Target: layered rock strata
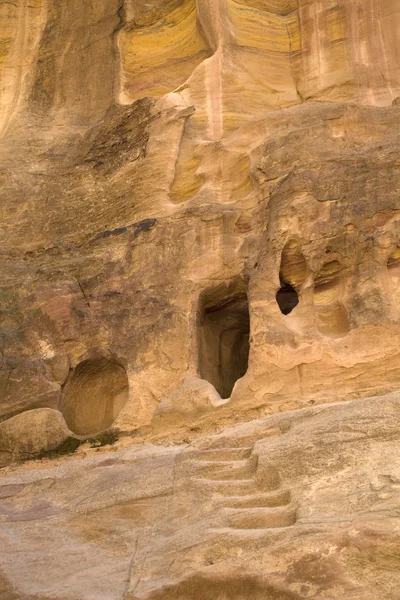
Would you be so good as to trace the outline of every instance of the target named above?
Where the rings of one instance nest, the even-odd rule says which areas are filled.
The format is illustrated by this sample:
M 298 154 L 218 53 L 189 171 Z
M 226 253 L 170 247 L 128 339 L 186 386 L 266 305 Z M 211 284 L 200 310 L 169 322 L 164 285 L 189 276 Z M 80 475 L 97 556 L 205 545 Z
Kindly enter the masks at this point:
M 122 600 L 207 597 L 212 590 L 223 598 L 397 599 L 396 498 L 397 391 L 400 383 L 398 286 L 400 281 L 399 161 L 400 83 L 399 8 L 394 0 L 149 0 L 100 0 L 95 3 L 17 0 L 0 4 L 0 258 L 2 269 L 0 296 L 0 466 L 4 475 L 2 517 L 6 527 L 0 553 L 4 599 L 73 600 L 98 597 Z M 52 527 L 65 550 L 49 561 L 45 579 L 35 571 L 30 552 L 36 548 L 40 569 L 54 552 L 49 532 Z M 88 447 L 112 443 L 106 455 Z M 128 477 L 140 492 L 123 487 Z M 43 461 L 11 466 L 35 457 Z

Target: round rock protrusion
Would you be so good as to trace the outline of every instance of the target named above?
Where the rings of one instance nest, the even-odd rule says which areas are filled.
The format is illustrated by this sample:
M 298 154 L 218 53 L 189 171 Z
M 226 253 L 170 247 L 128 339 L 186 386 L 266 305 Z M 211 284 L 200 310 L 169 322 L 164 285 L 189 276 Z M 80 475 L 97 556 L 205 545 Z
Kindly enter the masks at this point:
M 26 459 L 47 452 L 55 450 L 61 446 L 69 437 L 74 437 L 71 431 L 69 430 L 61 412 L 57 410 L 48 408 L 40 408 L 23 412 L 1 423 L 0 424 L 0 466 L 4 466 L 16 459 Z

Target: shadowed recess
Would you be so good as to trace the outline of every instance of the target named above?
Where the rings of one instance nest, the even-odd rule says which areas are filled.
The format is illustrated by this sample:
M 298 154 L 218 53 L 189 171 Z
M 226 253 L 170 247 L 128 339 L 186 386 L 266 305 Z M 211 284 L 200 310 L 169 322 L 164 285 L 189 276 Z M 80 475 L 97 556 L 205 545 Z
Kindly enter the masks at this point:
M 281 286 L 276 295 L 276 300 L 280 310 L 285 315 L 290 314 L 294 308 L 298 305 L 299 301 L 298 291 L 304 284 L 307 274 L 307 265 L 304 257 L 301 251 L 299 242 L 296 240 L 289 240 L 285 245 L 282 251 L 279 277 Z
M 298 305 L 299 301 L 298 295 L 294 287 L 289 283 L 281 280 L 281 286 L 276 295 L 276 300 L 280 310 L 282 314 L 287 315 L 291 313 L 294 308 Z
M 105 358 L 89 359 L 79 363 L 70 376 L 63 391 L 60 407 L 69 428 L 77 434 L 82 435 L 92 434 L 107 429 L 115 420 L 128 399 L 128 379 L 125 369 L 120 365 Z
M 247 294 L 242 281 L 228 287 L 221 286 L 207 293 L 202 299 L 201 308 L 199 355 L 199 368 L 201 377 L 213 384 L 223 399 L 230 397 L 235 382 L 245 374 L 248 366 L 250 321 Z

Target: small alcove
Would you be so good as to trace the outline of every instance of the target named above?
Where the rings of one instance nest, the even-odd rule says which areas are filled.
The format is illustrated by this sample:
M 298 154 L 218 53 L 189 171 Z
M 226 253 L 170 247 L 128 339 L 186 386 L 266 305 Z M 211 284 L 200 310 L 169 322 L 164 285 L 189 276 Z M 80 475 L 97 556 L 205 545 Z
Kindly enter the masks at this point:
M 78 435 L 87 435 L 102 431 L 110 427 L 115 420 L 128 399 L 128 379 L 127 374 L 123 366 L 106 358 L 102 357 L 94 359 L 88 359 L 79 363 L 71 373 L 64 387 L 60 403 L 60 407 L 69 428 Z
M 298 295 L 294 287 L 290 283 L 282 281 L 281 286 L 276 295 L 276 300 L 280 310 L 282 314 L 287 315 L 291 313 L 294 308 L 298 305 L 299 301 Z
M 296 239 L 291 239 L 285 245 L 282 251 L 279 275 L 280 283 L 280 287 L 276 294 L 276 301 L 282 314 L 286 315 L 290 314 L 299 303 L 298 290 L 303 286 L 307 276 L 307 267 L 306 262 L 301 250 L 299 241 Z
M 200 376 L 212 383 L 222 398 L 229 398 L 236 381 L 246 373 L 248 367 L 250 320 L 247 293 L 244 283 L 240 281 L 228 286 L 219 286 L 213 290 L 208 291 L 202 298 L 200 303 L 199 344 L 199 368 Z

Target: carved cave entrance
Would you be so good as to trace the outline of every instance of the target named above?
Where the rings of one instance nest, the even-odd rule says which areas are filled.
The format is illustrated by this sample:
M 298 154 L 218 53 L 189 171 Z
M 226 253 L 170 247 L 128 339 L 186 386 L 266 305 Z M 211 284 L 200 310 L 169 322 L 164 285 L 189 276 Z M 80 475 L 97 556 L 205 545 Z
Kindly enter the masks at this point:
M 200 376 L 212 383 L 222 398 L 229 398 L 236 381 L 246 373 L 248 366 L 250 321 L 247 294 L 242 283 L 231 287 L 221 286 L 203 296 L 201 307 L 199 351 L 199 366 Z
M 117 363 L 105 358 L 87 359 L 78 364 L 69 377 L 63 391 L 60 407 L 69 428 L 78 435 L 86 435 L 96 433 L 107 429 L 115 420 L 128 399 L 128 379 L 124 367 Z

